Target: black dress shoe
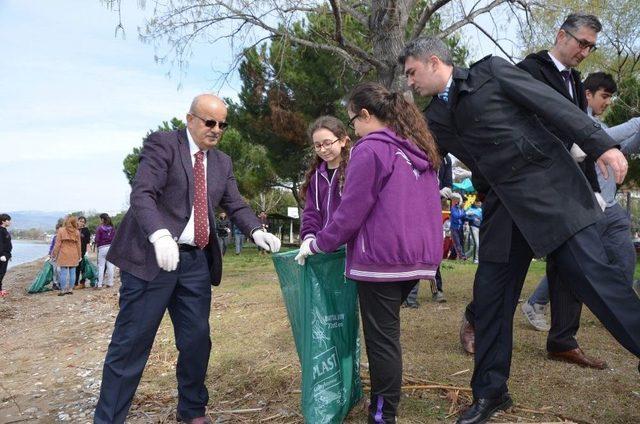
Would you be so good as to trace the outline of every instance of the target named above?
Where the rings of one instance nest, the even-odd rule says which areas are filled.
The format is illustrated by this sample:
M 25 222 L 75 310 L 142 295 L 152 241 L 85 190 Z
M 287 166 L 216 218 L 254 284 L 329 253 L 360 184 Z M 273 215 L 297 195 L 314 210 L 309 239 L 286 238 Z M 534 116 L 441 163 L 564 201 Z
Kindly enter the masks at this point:
M 504 411 L 513 405 L 513 401 L 508 393 L 506 393 L 497 398 L 485 398 L 475 399 L 472 405 L 462 415 L 458 420 L 456 424 L 481 424 L 487 422 L 495 412 L 500 410 Z

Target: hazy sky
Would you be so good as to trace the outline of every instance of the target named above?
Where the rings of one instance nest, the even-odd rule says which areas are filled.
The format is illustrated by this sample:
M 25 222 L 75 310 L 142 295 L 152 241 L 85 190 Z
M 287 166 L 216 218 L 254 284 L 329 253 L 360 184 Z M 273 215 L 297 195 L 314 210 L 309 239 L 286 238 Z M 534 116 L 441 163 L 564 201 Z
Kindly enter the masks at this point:
M 82 210 L 117 211 L 126 208 L 130 189 L 122 171 L 122 160 L 141 140 L 148 130 L 175 116 L 183 118 L 194 95 L 214 88 L 215 78 L 210 62 L 214 59 L 209 50 L 204 54 L 204 46 L 195 53 L 186 76 L 180 77 L 175 69 L 171 78 L 166 75 L 172 68 L 154 63 L 154 47 L 139 42 L 135 28 L 144 22 L 144 13 L 135 7 L 136 2 L 124 2 L 130 6 L 122 11 L 127 39 L 113 36 L 118 15 L 102 6 L 98 0 L 1 0 L 0 5 L 0 44 L 4 53 L 0 65 L 0 178 L 2 189 L 0 207 L 2 211 L 31 210 Z M 237 87 L 227 87 L 220 93 L 226 96 L 233 95 L 240 85 L 236 79 Z M 226 62 L 231 53 L 218 49 Z
M 136 28 L 144 23 L 145 12 L 138 9 L 135 1 L 126 1 L 122 14 L 127 38 L 113 36 L 118 14 L 107 9 L 97 0 L 0 0 L 0 44 L 4 53 L 0 65 L 0 181 L 2 185 L 0 211 L 36 210 L 57 211 L 89 210 L 115 212 L 127 208 L 129 187 L 122 171 L 122 160 L 141 140 L 148 130 L 175 116 L 183 118 L 194 95 L 215 88 L 217 75 L 212 69 L 223 70 L 231 58 L 231 51 L 224 46 L 201 45 L 195 50 L 186 76 L 166 65 L 154 63 L 154 48 L 139 41 Z M 492 47 L 470 32 L 469 39 L 475 46 L 474 58 L 482 57 L 484 51 L 493 52 Z M 234 97 L 240 86 L 237 77 L 219 94 Z

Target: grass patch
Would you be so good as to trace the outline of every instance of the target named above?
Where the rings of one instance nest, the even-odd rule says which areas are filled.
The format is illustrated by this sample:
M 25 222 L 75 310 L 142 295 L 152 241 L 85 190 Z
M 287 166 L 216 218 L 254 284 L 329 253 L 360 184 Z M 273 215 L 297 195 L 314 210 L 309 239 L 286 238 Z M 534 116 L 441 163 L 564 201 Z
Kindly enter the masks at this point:
M 226 419 L 230 422 L 255 422 L 282 423 L 303 422 L 299 408 L 300 367 L 276 275 L 269 255 L 259 255 L 256 249 L 244 249 L 238 257 L 231 249 L 224 258 L 224 273 L 222 285 L 213 288 L 213 301 L 211 314 L 212 350 L 207 380 L 210 395 L 209 410 L 215 419 Z M 531 422 L 559 421 L 556 414 L 589 422 L 623 424 L 640 422 L 640 384 L 637 371 L 637 360 L 618 345 L 585 307 L 579 339 L 580 344 L 589 354 L 606 359 L 612 369 L 603 371 L 584 369 L 546 359 L 545 346 L 546 334 L 528 328 L 519 308 L 515 314 L 513 362 L 510 389 L 517 405 L 526 409 L 546 411 L 553 414 L 541 415 L 515 410 L 514 414 Z M 405 377 L 468 388 L 474 361 L 459 349 L 458 330 L 464 308 L 471 299 L 473 278 L 476 268 L 472 263 L 447 261 L 442 266 L 446 304 L 431 303 L 428 283 L 422 282 L 419 298 L 421 309 L 402 309 L 402 338 Z M 175 409 L 175 350 L 170 319 L 164 318 L 133 409 L 147 410 L 159 399 L 169 399 L 168 405 Z M 400 408 L 399 423 L 431 423 L 452 421 L 456 418 L 449 416 L 451 401 L 443 391 L 408 390 L 404 392 Z M 545 262 L 537 261 L 532 263 L 522 294 L 523 299 L 531 293 L 544 272 Z M 365 423 L 367 418 L 361 407 L 357 407 L 347 419 L 348 423 Z M 239 414 L 219 411 L 259 408 L 260 412 Z M 516 421 L 512 414 L 496 417 L 495 422 Z M 368 380 L 368 371 L 363 369 L 362 380 Z M 363 349 L 362 363 L 368 363 Z

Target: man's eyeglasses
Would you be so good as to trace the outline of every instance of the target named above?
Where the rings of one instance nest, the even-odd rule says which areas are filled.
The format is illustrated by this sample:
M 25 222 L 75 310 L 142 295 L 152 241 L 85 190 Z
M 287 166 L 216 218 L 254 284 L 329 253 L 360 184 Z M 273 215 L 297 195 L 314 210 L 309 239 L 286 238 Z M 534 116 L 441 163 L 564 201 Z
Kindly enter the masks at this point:
M 189 114 L 203 121 L 205 126 L 209 128 L 215 128 L 216 124 L 218 126 L 220 130 L 224 131 L 227 128 L 229 124 L 226 122 L 217 121 L 212 119 L 205 119 L 195 114 L 190 112 Z
M 358 116 L 359 115 L 355 115 L 348 121 L 347 125 L 349 129 L 355 130 L 354 121 Z
M 590 53 L 596 50 L 597 50 L 597 46 L 594 44 L 586 40 L 577 38 L 576 36 L 569 31 L 567 30 L 563 30 L 574 39 L 575 39 L 581 49 L 588 49 Z
M 316 143 L 316 142 L 313 143 L 314 149 L 317 151 L 321 150 L 322 147 L 328 148 L 332 146 L 335 143 L 341 139 L 339 138 L 338 138 L 334 140 L 325 139 L 320 142 Z

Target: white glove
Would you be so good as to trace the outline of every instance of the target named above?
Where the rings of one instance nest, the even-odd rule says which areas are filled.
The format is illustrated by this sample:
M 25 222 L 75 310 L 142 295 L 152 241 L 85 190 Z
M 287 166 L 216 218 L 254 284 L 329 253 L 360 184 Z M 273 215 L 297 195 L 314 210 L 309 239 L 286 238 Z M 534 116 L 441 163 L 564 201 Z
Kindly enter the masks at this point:
M 0 261 L 2 262 L 6 262 L 7 260 L 6 256 L 2 255 L 4 256 L 0 256 Z
M 450 199 L 452 194 L 453 194 L 452 190 L 448 187 L 443 187 L 440 191 L 440 197 L 448 199 Z
M 310 247 L 311 243 L 314 239 L 313 237 L 309 237 L 303 241 L 300 247 L 299 252 L 295 257 L 294 259 L 297 261 L 300 266 L 304 266 L 306 257 L 310 256 L 314 254 L 311 250 Z
M 275 253 L 280 250 L 281 242 L 279 238 L 272 234 L 261 230 L 255 230 L 252 234 L 252 238 L 255 244 L 264 249 L 271 252 Z
M 170 235 L 166 235 L 160 237 L 153 242 L 157 262 L 160 268 L 169 272 L 176 270 L 179 260 L 179 250 L 177 244 Z
M 579 163 L 583 162 L 587 155 L 586 154 L 577 144 L 573 144 L 570 150 L 570 153 L 575 162 Z

